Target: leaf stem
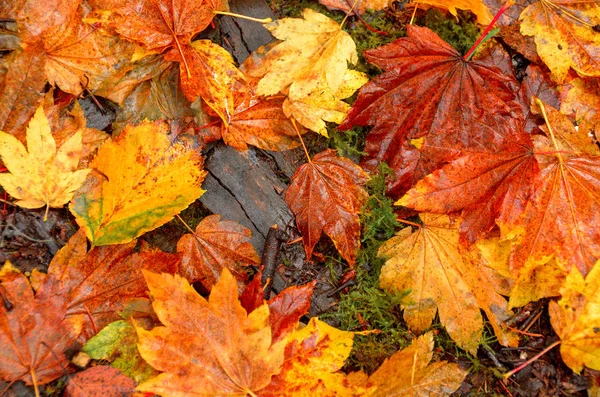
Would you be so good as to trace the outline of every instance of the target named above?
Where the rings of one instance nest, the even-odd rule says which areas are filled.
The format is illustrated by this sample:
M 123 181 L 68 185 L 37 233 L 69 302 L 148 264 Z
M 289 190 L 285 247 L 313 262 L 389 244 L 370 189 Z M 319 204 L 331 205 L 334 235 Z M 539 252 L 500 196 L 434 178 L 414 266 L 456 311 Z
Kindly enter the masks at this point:
M 563 159 L 560 152 L 559 147 L 554 134 L 546 112 L 544 104 L 540 99 L 536 97 L 535 100 L 536 104 L 540 107 L 542 115 L 545 121 L 547 127 L 555 149 L 556 150 L 556 154 L 561 164 L 563 163 Z
M 464 56 L 463 58 L 465 61 L 469 61 L 473 55 L 476 50 L 488 35 L 494 25 L 500 17 L 508 8 L 514 4 L 514 0 L 508 0 L 500 9 L 496 14 L 489 25 L 488 25 L 484 31 L 471 48 Z
M 40 397 L 40 395 L 39 388 L 37 383 L 38 383 L 36 378 L 34 369 L 31 367 L 30 369 L 30 373 L 32 378 L 32 382 L 34 387 L 35 395 L 36 397 Z
M 503 375 L 503 378 L 506 380 L 511 376 L 515 374 L 535 361 L 552 349 L 560 344 L 561 343 L 560 339 L 547 347 L 539 353 L 533 357 L 517 367 Z
M 414 3 L 415 5 L 411 18 L 410 22 L 409 23 L 410 25 L 414 25 L 413 24 L 416 14 L 416 12 L 418 8 L 418 3 Z
M 180 220 L 181 223 L 194 235 L 195 235 L 195 231 L 191 229 L 191 227 L 178 215 L 180 214 L 176 214 L 175 217 Z
M 411 221 L 409 221 L 402 219 L 397 219 L 398 222 L 402 223 L 419 228 L 419 229 L 422 228 L 422 225 L 419 224 Z
M 290 119 L 295 130 L 299 138 L 303 148 L 305 152 L 305 154 L 309 163 L 312 163 L 312 161 L 309 154 L 298 128 L 297 128 L 294 118 Z
M 266 18 L 260 19 L 247 16 L 239 14 L 227 12 L 225 11 L 218 11 L 216 10 L 212 13 L 219 15 L 229 16 L 247 20 L 260 23 L 265 24 L 269 23 L 273 21 L 271 18 Z
M 355 8 L 359 0 L 355 0 L 349 11 L 346 14 L 344 18 L 340 24 L 340 29 L 342 28 L 350 14 L 354 12 L 354 8 Z M 359 14 L 357 13 L 356 13 L 357 15 Z

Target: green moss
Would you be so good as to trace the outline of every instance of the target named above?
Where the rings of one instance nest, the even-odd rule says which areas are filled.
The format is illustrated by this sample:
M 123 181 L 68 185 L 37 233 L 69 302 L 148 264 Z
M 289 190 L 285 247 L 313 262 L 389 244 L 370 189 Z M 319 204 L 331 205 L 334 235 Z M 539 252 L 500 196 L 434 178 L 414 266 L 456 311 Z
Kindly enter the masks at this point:
M 458 10 L 458 21 L 453 17 L 442 12 L 436 9 L 431 9 L 422 17 L 417 19 L 417 25 L 427 27 L 439 35 L 444 40 L 453 46 L 459 53 L 464 55 L 471 47 L 480 35 L 480 31 L 474 20 L 474 16 L 469 12 Z
M 342 294 L 339 304 L 332 310 L 321 317 L 335 324 L 342 329 L 356 331 L 367 329 L 378 329 L 379 333 L 356 337 L 353 350 L 347 361 L 348 369 L 361 369 L 369 373 L 373 372 L 381 363 L 395 351 L 408 345 L 408 333 L 401 320 L 400 304 L 405 297 L 406 293 L 390 293 L 379 289 L 379 276 L 384 260 L 377 257 L 377 252 L 381 244 L 393 235 L 398 226 L 393 209 L 393 202 L 385 194 L 385 178 L 392 171 L 383 163 L 377 173 L 373 175 L 367 186 L 370 196 L 361 214 L 361 223 L 363 227 L 361 246 L 356 268 L 357 272 L 355 285 L 351 287 L 347 293 Z

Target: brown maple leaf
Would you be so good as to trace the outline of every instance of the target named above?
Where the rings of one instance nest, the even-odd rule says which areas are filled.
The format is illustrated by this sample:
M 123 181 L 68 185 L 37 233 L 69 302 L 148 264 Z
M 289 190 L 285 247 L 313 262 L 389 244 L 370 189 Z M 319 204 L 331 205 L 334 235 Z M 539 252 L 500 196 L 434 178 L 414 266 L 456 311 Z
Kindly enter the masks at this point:
M 236 222 L 221 220 L 219 215 L 211 215 L 204 218 L 198 225 L 194 234 L 187 234 L 181 237 L 177 245 L 177 251 L 183 254 L 179 273 L 191 282 L 200 282 L 209 292 L 219 278 L 223 268 L 227 268 L 234 276 L 241 288 L 248 282 L 247 266 L 260 266 L 260 259 L 254 248 L 250 243 L 251 231 Z
M 340 253 L 352 267 L 355 261 L 360 244 L 360 225 L 359 214 L 368 197 L 367 192 L 363 187 L 369 178 L 361 168 L 348 159 L 338 156 L 334 150 L 328 149 L 316 155 L 312 160 L 298 168 L 286 193 L 286 202 L 295 215 L 297 224 L 302 236 L 306 252 L 307 260 L 311 258 L 314 247 L 324 231 L 331 239 Z
M 70 347 L 82 329 L 83 315 L 67 317 L 67 313 L 64 294 L 53 294 L 50 290 L 40 291 L 34 296 L 32 288 L 24 275 L 8 262 L 0 270 L 0 287 L 4 291 L 3 304 L 0 308 L 0 373 L 0 379 L 9 382 L 20 380 L 29 385 L 45 384 L 63 375 L 70 362 L 64 352 Z M 47 283 L 56 284 L 57 280 L 53 277 L 48 277 Z
M 512 80 L 495 67 L 480 61 L 465 61 L 458 52 L 429 29 L 408 25 L 407 30 L 408 37 L 399 39 L 390 44 L 364 52 L 365 59 L 386 71 L 361 88 L 358 98 L 340 128 L 347 129 L 353 126 L 375 126 L 367 136 L 365 150 L 368 156 L 366 162 L 367 168 L 375 168 L 379 162 L 384 161 L 395 171 L 401 171 L 398 166 L 402 163 L 402 149 L 409 139 L 425 138 L 419 147 L 428 162 L 438 167 L 455 156 L 457 150 L 486 147 L 491 151 L 498 149 L 505 143 L 505 131 L 515 130 L 515 119 L 520 120 L 523 116 L 511 86 Z M 418 169 L 424 160 L 418 160 L 411 165 Z M 394 190 L 394 181 L 388 187 Z
M 49 266 L 49 275 L 43 283 L 39 290 L 53 289 L 55 293 L 64 297 L 68 316 L 85 315 L 82 335 L 87 339 L 112 321 L 120 319 L 118 312 L 123 309 L 127 300 L 147 297 L 147 289 L 141 271 L 145 269 L 175 273 L 180 260 L 180 256 L 154 251 L 145 251 L 134 253 L 135 243 L 97 247 L 87 252 L 87 241 L 81 228 L 56 255 Z M 54 278 L 58 279 L 58 283 L 46 284 Z

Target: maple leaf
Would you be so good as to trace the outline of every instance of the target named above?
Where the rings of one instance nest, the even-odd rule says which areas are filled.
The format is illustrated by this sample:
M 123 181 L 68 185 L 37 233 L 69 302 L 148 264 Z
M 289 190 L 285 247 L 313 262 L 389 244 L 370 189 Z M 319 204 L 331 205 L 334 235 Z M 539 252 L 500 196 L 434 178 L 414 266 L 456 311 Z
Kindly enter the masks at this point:
M 394 204 L 405 206 L 416 210 L 437 213 L 448 213 L 462 211 L 461 240 L 473 243 L 490 231 L 496 224 L 507 225 L 516 223 L 525 207 L 531 193 L 530 181 L 539 171 L 533 152 L 533 144 L 528 134 L 513 136 L 513 140 L 500 152 L 468 152 L 421 180 L 399 200 Z
M 65 296 L 46 293 L 42 291 L 34 296 L 30 285 L 25 276 L 8 262 L 0 269 L 0 284 L 5 294 L 4 303 L 0 308 L 0 373 L 0 379 L 10 382 L 21 380 L 30 385 L 45 384 L 63 375 L 69 362 L 64 353 L 71 345 L 82 329 L 83 316 L 66 317 Z M 56 282 L 53 278 L 50 282 Z
M 71 199 L 74 193 L 83 183 L 91 169 L 85 169 L 77 170 L 82 152 L 82 135 L 81 131 L 76 132 L 57 149 L 48 121 L 41 106 L 31 120 L 27 129 L 27 149 L 14 137 L 0 130 L 0 155 L 9 173 L 0 174 L 0 185 L 12 196 L 18 200 L 16 204 L 25 208 L 38 208 L 46 206 L 46 217 L 49 207 L 61 207 Z
M 422 7 L 426 9 L 429 8 L 426 6 L 432 6 L 448 10 L 458 21 L 457 9 L 466 10 L 470 11 L 476 15 L 478 23 L 482 25 L 487 25 L 492 22 L 493 16 L 485 4 L 480 0 L 455 0 L 451 1 L 445 0 L 414 0 L 411 5 Z
M 181 144 L 172 145 L 168 136 L 168 128 L 164 122 L 151 123 L 146 122 L 134 127 L 127 127 L 115 140 L 108 140 L 99 150 L 91 165 L 98 172 L 91 175 L 70 204 L 70 209 L 79 225 L 84 229 L 88 238 L 95 246 L 128 242 L 142 234 L 165 223 L 204 193 L 200 186 L 206 172 L 201 170 L 202 158 L 197 152 L 187 149 Z
M 340 25 L 323 15 L 307 8 L 303 12 L 304 19 L 294 18 L 286 18 L 264 25 L 275 37 L 283 41 L 268 51 L 261 66 L 248 75 L 263 78 L 258 82 L 257 94 L 266 96 L 274 95 L 287 88 L 289 89 L 289 97 L 293 100 L 305 97 L 315 90 L 321 81 L 335 93 L 341 85 L 347 69 L 347 63 L 356 64 L 358 60 L 355 44 L 350 35 L 343 31 Z
M 368 77 L 364 73 L 348 69 L 337 91 L 333 92 L 330 88 L 321 82 L 319 82 L 313 91 L 304 97 L 295 99 L 288 97 L 283 104 L 283 111 L 286 116 L 292 118 L 292 117 L 305 127 L 326 137 L 328 136 L 325 121 L 333 122 L 339 124 L 343 121 L 350 109 L 349 105 L 341 100 L 352 96 L 354 92 L 368 81 Z
M 539 56 L 550 69 L 559 83 L 563 82 L 570 68 L 572 68 L 582 76 L 600 76 L 600 37 L 594 28 L 600 24 L 600 6 L 594 2 L 584 2 L 569 0 L 559 1 L 541 0 L 528 6 L 520 15 L 521 25 L 521 34 L 534 37 Z
M 69 379 L 67 386 L 64 393 L 64 397 L 116 397 L 133 395 L 136 385 L 135 381 L 122 374 L 119 370 L 106 366 L 95 366 L 78 373 Z
M 288 287 L 270 299 L 267 303 L 269 307 L 269 321 L 271 326 L 273 343 L 280 341 L 288 334 L 296 328 L 301 317 L 310 311 L 311 300 L 316 284 L 316 280 L 302 286 L 296 286 Z M 264 299 L 264 292 L 261 283 L 262 275 L 259 271 L 245 289 L 240 297 L 240 302 L 244 309 L 249 313 L 262 306 Z
M 411 290 L 409 297 L 415 303 L 404 306 L 404 317 L 411 329 L 421 332 L 429 327 L 438 310 L 441 323 L 446 327 L 449 334 L 461 348 L 471 352 L 476 351 L 481 335 L 483 324 L 479 308 L 485 311 L 501 343 L 512 346 L 517 340 L 502 328 L 502 321 L 509 317 L 506 301 L 489 285 L 493 285 L 492 270 L 472 260 L 469 255 L 460 251 L 458 245 L 459 231 L 451 223 L 447 215 L 420 214 L 424 225 L 415 232 L 409 227 L 404 229 L 381 246 L 377 255 L 388 258 L 381 272 L 380 283 L 382 288 L 393 291 Z
M 324 231 L 331 239 L 340 253 L 352 267 L 355 261 L 360 244 L 360 223 L 359 214 L 368 197 L 367 191 L 363 188 L 368 179 L 367 174 L 357 165 L 348 159 L 338 156 L 334 150 L 328 149 L 316 155 L 310 162 L 299 166 L 286 193 L 285 200 L 295 216 L 305 246 L 307 261 L 311 258 L 314 247 Z
M 200 395 L 239 395 L 254 394 L 269 384 L 273 375 L 279 372 L 284 359 L 282 342 L 272 345 L 268 308 L 266 304 L 248 314 L 238 301 L 238 287 L 234 278 L 225 268 L 219 281 L 213 288 L 208 301 L 198 295 L 185 279 L 178 276 L 162 275 L 144 272 L 153 300 L 153 307 L 164 327 L 157 327 L 150 331 L 137 327 L 139 341 L 138 348 L 143 358 L 151 365 L 163 373 L 139 385 L 137 390 L 161 394 L 179 394 L 188 393 Z
M 600 313 L 598 309 L 600 302 L 600 260 L 595 265 L 585 278 L 574 268 L 569 273 L 561 290 L 562 297 L 558 302 L 550 301 L 549 310 L 551 324 L 561 340 L 560 352 L 564 362 L 576 373 L 580 373 L 584 365 L 592 369 L 600 370 L 600 338 L 598 326 L 600 322 Z
M 560 111 L 567 115 L 573 115 L 575 119 L 579 122 L 587 120 L 597 126 L 597 134 L 600 134 L 600 84 L 598 79 L 585 79 L 577 78 L 570 82 L 569 85 L 563 88 L 566 92 L 566 96 L 560 106 Z M 540 99 L 547 103 L 543 98 Z
M 541 136 L 535 137 L 535 155 L 541 170 L 531 182 L 533 192 L 518 223 L 505 231 L 504 238 L 513 239 L 514 247 L 510 260 L 511 270 L 516 274 L 530 273 L 534 268 L 547 262 L 553 257 L 567 272 L 575 265 L 583 275 L 587 274 L 600 256 L 600 232 L 597 226 L 599 221 L 600 205 L 600 175 L 598 171 L 600 163 L 599 150 L 590 137 L 583 131 L 579 131 L 562 115 L 556 110 L 549 107 L 538 110 L 544 114 L 548 124 L 547 130 L 550 138 Z
M 194 234 L 186 234 L 182 236 L 177 244 L 177 251 L 183 254 L 179 274 L 183 275 L 189 282 L 200 282 L 209 292 L 219 278 L 223 268 L 227 268 L 235 277 L 240 287 L 248 282 L 247 266 L 260 266 L 260 258 L 250 243 L 251 231 L 236 222 L 230 221 L 222 221 L 219 215 L 211 215 L 204 218 L 198 225 Z
M 96 247 L 87 252 L 87 244 L 84 233 L 80 229 L 55 256 L 49 266 L 48 273 L 51 277 L 42 282 L 40 289 L 53 288 L 55 293 L 64 297 L 68 316 L 86 315 L 82 334 L 86 339 L 95 334 L 106 325 L 120 318 L 118 312 L 122 310 L 126 301 L 136 298 L 147 298 L 147 289 L 141 271 L 143 269 L 175 273 L 180 260 L 178 255 L 143 250 L 134 254 L 135 242 L 127 244 Z M 59 281 L 46 285 L 49 279 L 55 279 Z
M 481 61 L 465 61 L 458 52 L 428 29 L 410 25 L 406 27 L 408 37 L 398 39 L 390 44 L 364 52 L 365 59 L 383 69 L 384 73 L 363 86 L 346 119 L 339 128 L 343 130 L 356 126 L 374 125 L 366 140 L 367 163 L 370 167 L 379 162 L 385 162 L 395 171 L 401 172 L 403 149 L 408 140 L 425 138 L 411 168 L 418 169 L 425 166 L 429 172 L 456 156 L 456 150 L 473 149 L 487 147 L 490 151 L 499 150 L 506 141 L 505 131 L 513 131 L 515 120 L 520 120 L 523 116 L 511 86 L 515 80 L 502 74 L 498 68 Z M 404 179 L 412 179 L 411 175 L 405 175 Z
M 180 62 L 180 74 L 182 91 L 191 103 L 199 96 L 215 111 L 225 124 L 228 124 L 234 112 L 234 103 L 232 87 L 245 81 L 244 75 L 234 65 L 232 56 L 225 49 L 209 40 L 198 40 L 181 48 L 174 48 L 165 54 L 165 59 Z
M 394 354 L 381 365 L 368 379 L 368 384 L 377 387 L 371 397 L 396 396 L 412 396 L 416 397 L 443 396 L 448 396 L 458 389 L 468 373 L 460 368 L 457 364 L 451 364 L 444 361 L 430 363 L 433 357 L 433 349 L 434 345 L 432 332 L 429 332 L 413 340 L 410 346 Z
M 354 333 L 336 329 L 313 317 L 306 326 L 288 335 L 285 339 L 285 359 L 280 373 L 274 376 L 270 384 L 257 395 L 266 397 L 283 396 L 292 396 L 297 397 L 311 395 L 327 397 L 342 396 L 368 396 L 370 391 L 368 387 L 354 385 L 349 382 L 346 375 L 338 371 L 342 368 L 352 348 Z

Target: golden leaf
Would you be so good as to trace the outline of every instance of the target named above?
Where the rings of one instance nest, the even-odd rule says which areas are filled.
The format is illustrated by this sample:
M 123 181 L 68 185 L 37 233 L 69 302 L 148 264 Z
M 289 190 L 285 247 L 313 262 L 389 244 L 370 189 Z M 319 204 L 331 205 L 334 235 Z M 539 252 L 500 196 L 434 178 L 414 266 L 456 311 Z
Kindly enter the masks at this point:
M 0 130 L 0 155 L 9 173 L 0 174 L 0 185 L 12 196 L 19 200 L 15 203 L 23 208 L 60 207 L 71 200 L 75 191 L 81 186 L 91 169 L 77 170 L 82 153 L 82 132 L 78 131 L 64 141 L 60 148 L 56 148 L 55 141 L 51 133 L 48 120 L 40 106 L 31 120 L 27 129 L 27 149 L 14 137 Z

